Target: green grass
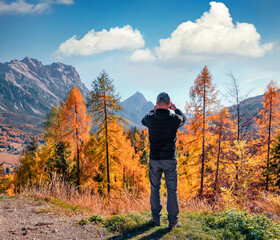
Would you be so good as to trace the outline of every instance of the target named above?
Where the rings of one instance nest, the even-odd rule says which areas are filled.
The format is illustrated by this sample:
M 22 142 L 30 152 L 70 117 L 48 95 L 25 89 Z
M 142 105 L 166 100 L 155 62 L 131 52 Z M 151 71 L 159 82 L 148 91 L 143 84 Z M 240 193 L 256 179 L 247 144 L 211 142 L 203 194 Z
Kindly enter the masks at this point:
M 74 205 L 74 206 L 67 203 L 63 201 L 58 198 L 52 198 L 51 197 L 50 202 L 53 204 L 62 208 L 66 210 L 77 212 L 78 211 L 82 211 L 83 209 L 78 205 Z
M 90 217 L 89 220 L 90 222 L 98 224 L 103 224 L 105 220 L 104 219 L 102 216 L 98 215 L 94 215 Z
M 84 208 L 83 208 L 79 205 L 72 205 L 58 198 L 50 197 L 51 196 L 43 197 L 38 197 L 33 194 L 29 194 L 31 195 L 20 195 L 27 198 L 35 199 L 36 205 L 38 205 L 39 206 L 45 203 L 47 203 L 55 207 L 56 206 L 68 212 L 74 213 L 81 212 L 87 212 L 88 210 Z
M 212 214 L 206 217 L 205 222 L 207 227 L 214 229 L 219 233 L 220 239 L 242 239 L 246 240 L 263 239 L 267 240 L 272 239 L 280 239 L 280 226 L 276 224 L 270 219 L 263 215 L 257 215 L 253 216 L 249 214 L 245 211 L 227 210 L 216 214 Z
M 138 212 L 122 215 L 117 215 L 106 218 L 99 215 L 92 215 L 91 217 L 80 220 L 77 224 L 82 225 L 93 223 L 98 225 L 111 236 L 109 239 L 165 239 L 214 240 L 259 240 L 280 239 L 280 226 L 265 216 L 265 214 L 252 215 L 245 211 L 240 211 L 232 209 L 216 213 L 207 213 L 202 211 L 192 212 L 181 212 L 179 218 L 182 224 L 181 228 L 168 229 L 167 213 L 164 211 L 161 219 L 162 225 L 155 227 L 150 224 L 151 215 L 150 211 Z M 48 202 L 65 210 L 73 212 L 84 211 L 79 205 L 73 206 L 57 198 L 48 197 L 43 199 L 38 199 L 38 205 Z M 5 195 L 0 195 L 0 200 L 15 197 L 9 197 Z
M 81 225 L 85 225 L 89 223 L 90 222 L 86 219 L 83 219 L 79 221 L 78 224 Z
M 20 197 L 16 195 L 14 196 L 9 196 L 5 194 L 0 194 L 0 200 L 13 198 L 17 198 Z
M 0 194 L 0 200 L 1 200 L 5 199 L 10 198 L 10 197 L 4 194 Z
M 149 228 L 150 225 L 149 220 L 148 213 L 146 212 L 142 212 L 144 213 L 133 213 L 125 215 L 116 215 L 109 218 L 104 221 L 104 225 L 109 231 L 114 232 L 124 233 L 126 232 L 142 230 L 142 229 Z
M 181 228 L 168 229 L 168 223 L 166 211 L 164 212 L 161 219 L 162 221 L 162 225 L 158 227 L 152 226 L 149 221 L 151 216 L 149 211 L 138 213 L 134 213 L 123 215 L 116 215 L 106 219 L 99 215 L 93 215 L 88 221 L 83 218 L 83 222 L 88 222 L 96 223 L 103 227 L 113 235 L 108 239 L 166 239 L 215 240 L 253 240 L 280 239 L 280 226 L 275 223 L 270 219 L 262 215 L 258 215 L 252 216 L 245 211 L 228 210 L 218 213 L 192 212 L 181 212 L 179 218 L 182 224 Z

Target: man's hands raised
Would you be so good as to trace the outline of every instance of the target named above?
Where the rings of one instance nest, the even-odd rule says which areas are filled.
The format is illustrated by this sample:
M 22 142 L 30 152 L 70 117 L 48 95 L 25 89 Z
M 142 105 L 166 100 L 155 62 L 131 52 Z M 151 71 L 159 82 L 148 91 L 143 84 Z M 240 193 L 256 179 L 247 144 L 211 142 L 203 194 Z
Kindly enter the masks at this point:
M 169 108 L 170 109 L 174 111 L 178 108 L 174 105 L 176 104 L 174 104 L 171 102 L 170 101 L 171 104 Z M 157 102 L 156 105 L 155 104 L 153 111 L 155 112 L 159 107 Z M 166 107 L 166 109 L 167 109 L 167 108 Z
M 174 111 L 175 111 L 177 107 L 175 106 L 176 105 L 171 102 L 171 104 L 170 109 Z

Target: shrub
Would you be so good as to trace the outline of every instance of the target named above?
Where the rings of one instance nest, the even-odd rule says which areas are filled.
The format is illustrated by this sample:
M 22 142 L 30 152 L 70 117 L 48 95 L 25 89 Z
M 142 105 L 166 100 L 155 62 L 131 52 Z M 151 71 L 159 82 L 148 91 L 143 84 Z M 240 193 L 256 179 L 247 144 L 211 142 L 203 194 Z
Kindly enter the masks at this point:
M 87 219 L 83 219 L 79 221 L 78 224 L 80 225 L 84 225 L 88 224 L 88 220 Z
M 146 219 L 146 214 L 145 212 L 143 213 L 131 213 L 127 215 L 116 215 L 110 218 L 109 218 L 103 222 L 104 226 L 110 231 L 115 231 L 123 233 L 124 232 L 133 232 L 148 228 L 150 227 L 150 221 Z
M 126 230 L 128 228 L 127 224 L 127 220 L 124 216 L 118 215 L 112 217 L 107 220 L 106 220 L 105 224 L 104 224 L 106 228 L 110 231 L 117 231 L 121 232 Z
M 96 224 L 101 223 L 101 224 L 104 223 L 104 220 L 102 216 L 98 215 L 93 215 L 93 216 L 89 218 L 89 221 L 93 223 L 98 223 Z
M 242 211 L 230 210 L 226 210 L 215 214 L 210 214 L 205 218 L 205 222 L 206 226 L 212 229 L 218 230 L 220 235 L 221 239 L 252 240 L 261 239 L 259 240 L 274 239 L 280 239 L 280 227 L 271 220 L 263 215 L 258 215 L 252 216 L 245 211 L 247 210 Z

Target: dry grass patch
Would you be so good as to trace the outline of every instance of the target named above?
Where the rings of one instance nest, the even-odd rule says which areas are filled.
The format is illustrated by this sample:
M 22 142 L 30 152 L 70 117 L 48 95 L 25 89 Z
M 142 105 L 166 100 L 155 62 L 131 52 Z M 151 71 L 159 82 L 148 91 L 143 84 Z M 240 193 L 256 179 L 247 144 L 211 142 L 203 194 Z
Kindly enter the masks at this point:
M 93 193 L 92 189 L 88 188 L 80 189 L 80 191 L 73 185 L 65 182 L 55 177 L 50 183 L 44 183 L 40 182 L 31 186 L 25 187 L 20 188 L 20 195 L 29 196 L 33 196 L 38 199 L 44 200 L 69 212 L 82 211 L 87 211 L 88 213 L 95 214 L 108 215 L 123 214 L 135 211 L 139 212 L 144 211 L 150 209 L 149 197 L 148 194 L 141 194 L 125 189 L 116 191 L 112 191 L 109 203 L 107 197 L 98 195 L 100 194 Z

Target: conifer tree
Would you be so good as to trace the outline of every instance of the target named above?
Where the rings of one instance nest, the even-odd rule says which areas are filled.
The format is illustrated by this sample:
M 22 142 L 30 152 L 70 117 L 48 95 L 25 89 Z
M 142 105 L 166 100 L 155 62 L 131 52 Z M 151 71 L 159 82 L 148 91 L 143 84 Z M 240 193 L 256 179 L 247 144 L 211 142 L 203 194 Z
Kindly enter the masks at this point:
M 229 76 L 231 80 L 228 89 L 227 99 L 230 103 L 232 105 L 230 113 L 231 113 L 231 118 L 234 125 L 232 133 L 232 142 L 237 141 L 241 141 L 245 140 L 247 141 L 251 138 L 255 131 L 251 131 L 254 123 L 255 114 L 251 114 L 256 106 L 256 104 L 246 104 L 246 101 L 245 101 L 250 93 L 250 91 L 245 94 L 241 94 L 241 90 L 240 85 L 238 80 L 233 73 L 230 73 Z M 233 158 L 233 161 L 236 168 L 236 183 L 238 180 L 239 171 L 238 169 L 240 158 L 239 160 L 238 155 L 234 155 L 230 158 Z M 248 147 L 248 144 L 245 146 Z M 234 187 L 237 188 L 237 185 Z
M 207 129 L 207 120 L 211 113 L 216 102 L 217 92 L 215 89 L 215 85 L 213 85 L 212 81 L 212 77 L 206 65 L 201 72 L 194 81 L 194 83 L 189 92 L 190 96 L 190 102 L 186 104 L 186 112 L 194 112 L 194 119 L 190 123 L 193 127 L 194 133 L 201 136 L 202 140 L 201 167 L 201 175 L 199 196 L 202 197 L 203 195 L 204 174 L 205 162 L 205 137 Z
M 109 124 L 116 121 L 122 121 L 122 118 L 121 118 L 115 114 L 122 109 L 121 105 L 119 103 L 120 99 L 119 95 L 115 93 L 115 88 L 113 84 L 113 80 L 109 78 L 108 74 L 104 70 L 92 83 L 92 88 L 88 102 L 94 123 L 99 127 L 97 133 L 102 133 L 101 136 L 102 139 L 101 144 L 103 145 L 106 152 L 107 177 L 107 187 L 108 199 L 110 196 L 110 172 L 109 149 L 109 140 L 112 136 L 113 130 L 110 129 Z
M 70 180 L 70 153 L 68 144 L 62 141 L 58 141 L 54 146 L 52 146 L 54 149 L 53 154 L 48 160 L 46 164 L 48 172 L 49 172 L 50 176 L 52 176 L 52 173 L 55 172 L 65 180 Z
M 238 141 L 243 140 L 248 140 L 250 137 L 250 131 L 249 131 L 254 122 L 254 119 L 255 115 L 249 114 L 256 106 L 255 104 L 247 104 L 246 106 L 246 101 L 245 101 L 250 93 L 250 91 L 245 94 L 241 94 L 241 90 L 239 82 L 231 72 L 229 75 L 231 82 L 228 89 L 227 99 L 232 106 L 231 109 L 231 115 L 232 119 L 235 124 L 235 136 L 233 137 L 233 141 L 236 140 Z
M 38 161 L 39 163 L 38 154 L 39 146 L 37 140 L 34 138 L 32 138 L 32 141 L 28 144 L 24 153 L 20 158 L 20 162 L 19 167 L 16 172 L 17 172 L 17 179 L 19 184 L 24 185 L 28 182 L 31 184 L 37 179 L 38 173 Z
M 266 91 L 264 95 L 263 106 L 264 109 L 260 111 L 259 117 L 257 121 L 259 129 L 259 137 L 262 141 L 262 144 L 266 145 L 266 169 L 264 173 L 265 177 L 265 187 L 267 191 L 269 190 L 270 176 L 271 172 L 270 165 L 270 157 L 271 145 L 272 139 L 275 139 L 276 130 L 279 129 L 279 125 L 280 109 L 279 111 L 280 105 L 280 98 L 279 87 L 275 81 L 271 81 L 267 86 Z
M 212 116 L 210 130 L 211 131 L 213 135 L 212 139 L 214 140 L 213 145 L 213 153 L 216 153 L 217 157 L 215 174 L 215 178 L 213 190 L 215 196 L 219 182 L 220 162 L 221 164 L 222 155 L 224 155 L 224 153 L 223 149 L 230 146 L 226 146 L 224 145 L 229 145 L 228 140 L 232 126 L 232 122 L 230 120 L 230 115 L 227 109 L 228 108 L 223 108 L 216 114 Z
M 89 133 L 91 125 L 90 117 L 87 112 L 86 103 L 81 93 L 75 85 L 70 91 L 67 98 L 63 103 L 61 110 L 60 116 L 59 117 L 61 136 L 64 142 L 68 142 L 73 147 L 72 154 L 72 158 L 76 158 L 77 164 L 77 186 L 80 187 L 80 160 L 81 152 L 83 148 L 89 137 Z
M 272 149 L 271 150 L 271 156 L 272 154 L 270 165 L 272 169 L 271 173 L 272 177 L 272 179 L 274 182 L 274 183 L 278 188 L 278 193 L 280 189 L 280 134 L 277 135 L 279 136 L 277 136 Z

